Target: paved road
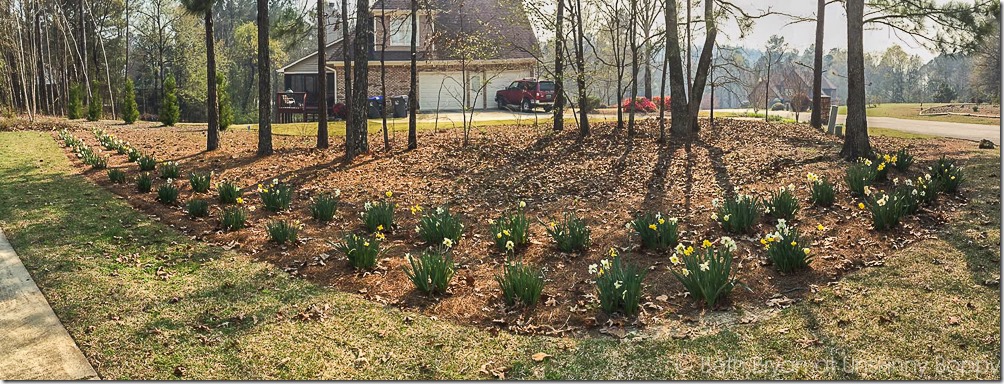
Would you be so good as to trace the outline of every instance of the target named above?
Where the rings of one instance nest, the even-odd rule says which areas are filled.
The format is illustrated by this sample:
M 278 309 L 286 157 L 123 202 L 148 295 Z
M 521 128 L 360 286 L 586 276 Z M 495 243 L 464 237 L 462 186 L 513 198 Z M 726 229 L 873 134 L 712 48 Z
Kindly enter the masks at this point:
M 942 122 L 921 120 L 913 120 L 884 117 L 868 117 L 868 127 L 879 127 L 913 133 L 977 141 L 988 139 L 997 144 L 1001 144 L 1001 130 L 1000 126 L 963 123 Z M 837 119 L 838 123 L 843 124 L 847 116 L 839 115 Z
M 45 298 L 0 230 L 0 380 L 81 380 L 98 378 L 96 373 L 54 313 Z

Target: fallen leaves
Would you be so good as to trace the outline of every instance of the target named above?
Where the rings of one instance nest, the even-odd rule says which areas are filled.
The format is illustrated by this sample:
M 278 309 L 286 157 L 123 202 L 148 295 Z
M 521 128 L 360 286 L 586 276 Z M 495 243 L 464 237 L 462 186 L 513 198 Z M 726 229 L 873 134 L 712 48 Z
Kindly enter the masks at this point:
M 536 352 L 538 353 L 534 353 L 531 357 L 533 361 L 537 362 L 541 362 L 550 357 L 552 357 L 552 355 L 546 353 L 540 352 Z

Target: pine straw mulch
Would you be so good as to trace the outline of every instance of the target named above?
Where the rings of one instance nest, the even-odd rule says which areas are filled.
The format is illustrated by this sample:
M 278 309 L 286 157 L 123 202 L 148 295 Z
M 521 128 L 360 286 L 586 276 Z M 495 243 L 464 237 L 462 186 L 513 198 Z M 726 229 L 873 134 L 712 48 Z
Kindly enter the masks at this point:
M 719 118 L 714 129 L 705 124 L 689 155 L 681 145 L 660 146 L 656 141 L 658 127 L 654 120 L 641 120 L 638 135 L 630 141 L 610 125 L 594 126 L 592 136 L 580 140 L 574 130 L 553 134 L 541 128 L 501 126 L 474 132 L 471 145 L 462 147 L 459 130 L 420 133 L 420 148 L 414 151 L 375 152 L 346 164 L 343 157 L 343 137 L 333 137 L 331 150 L 314 150 L 314 137 L 275 136 L 275 156 L 255 158 L 256 133 L 238 129 L 222 133 L 220 150 L 205 154 L 205 132 L 194 128 L 132 128 L 100 124 L 107 131 L 162 161 L 179 160 L 185 181 L 174 181 L 181 189 L 180 204 L 193 197 L 186 176 L 193 171 L 217 173 L 214 183 L 222 178 L 237 180 L 250 204 L 261 205 L 254 188 L 275 178 L 296 186 L 292 211 L 274 216 L 259 208 L 249 216 L 249 228 L 231 233 L 218 232 L 216 196 L 200 196 L 214 202 L 210 219 L 191 220 L 180 206 L 167 207 L 155 201 L 156 193 L 138 194 L 133 187 L 138 168 L 122 155 L 111 156 L 109 167 L 125 169 L 131 182 L 125 185 L 110 184 L 104 171 L 89 170 L 78 160 L 73 160 L 90 179 L 123 197 L 133 206 L 198 239 L 267 260 L 291 274 L 344 291 L 358 293 L 370 300 L 448 320 L 496 330 L 545 334 L 600 332 L 623 335 L 623 328 L 710 321 L 747 322 L 802 299 L 807 294 L 851 271 L 880 264 L 890 252 L 934 235 L 934 230 L 952 216 L 965 197 L 941 197 L 936 205 L 906 219 L 901 227 L 885 234 L 870 230 L 870 214 L 857 208 L 842 181 L 846 163 L 839 159 L 840 140 L 802 125 Z M 735 261 L 738 277 L 750 290 L 739 288 L 712 313 L 688 297 L 668 269 L 668 254 L 641 251 L 626 224 L 640 209 L 658 211 L 681 219 L 681 239 L 692 244 L 726 235 L 710 218 L 713 199 L 736 187 L 761 193 L 791 183 L 796 185 L 803 208 L 795 222 L 812 240 L 814 259 L 809 270 L 783 276 L 770 266 L 757 239 L 774 228 L 769 218 L 763 218 L 752 236 L 735 236 L 739 246 Z M 454 250 L 459 269 L 446 296 L 429 298 L 414 291 L 402 270 L 405 252 L 417 253 L 424 247 L 414 230 L 417 219 L 406 208 L 416 204 L 429 208 L 446 204 L 466 221 L 465 237 Z M 532 223 L 532 243 L 523 253 L 524 259 L 543 267 L 547 280 L 541 304 L 528 310 L 505 308 L 493 277 L 504 260 L 491 242 L 487 221 L 514 207 L 525 200 Z M 628 260 L 651 269 L 645 281 L 642 314 L 635 319 L 605 316 L 599 309 L 587 267 L 604 257 L 613 246 Z M 362 230 L 358 215 L 366 201 L 380 199 L 386 190 L 394 191 L 398 227 L 388 234 L 389 252 L 374 272 L 355 272 L 332 246 L 348 232 Z M 913 140 L 875 137 L 872 146 L 885 153 L 908 146 L 918 159 L 908 176 L 892 171 L 889 178 L 915 177 L 941 154 L 963 159 L 976 144 L 952 140 Z M 555 251 L 541 223 L 565 210 L 574 210 L 592 228 L 592 246 L 583 254 L 562 254 Z M 300 244 L 283 248 L 268 242 L 264 223 L 277 217 L 306 222 Z M 809 206 L 806 172 L 821 174 L 838 184 L 838 203 L 827 209 Z M 343 193 L 335 222 L 325 227 L 309 219 L 309 197 L 336 189 Z M 74 134 L 96 148 L 98 143 L 85 122 Z M 383 148 L 379 135 L 370 135 L 371 149 Z

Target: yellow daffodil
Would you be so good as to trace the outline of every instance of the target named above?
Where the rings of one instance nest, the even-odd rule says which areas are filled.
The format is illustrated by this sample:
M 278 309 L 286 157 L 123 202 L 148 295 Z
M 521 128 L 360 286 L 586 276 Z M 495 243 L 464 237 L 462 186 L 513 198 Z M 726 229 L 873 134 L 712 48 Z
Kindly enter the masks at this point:
M 811 251 L 809 248 L 803 248 L 803 251 L 805 255 L 809 255 Z
M 865 210 L 865 205 L 863 203 L 859 203 L 858 205 L 859 209 L 863 210 L 864 208 Z
M 618 254 L 617 252 L 614 248 L 610 248 L 609 255 L 610 253 L 610 257 L 615 258 L 619 255 Z
M 826 229 L 822 224 L 818 224 L 817 226 L 817 230 L 822 231 L 824 231 Z
M 239 204 L 244 204 L 244 201 L 242 197 L 238 197 L 236 200 L 236 203 Z
M 382 233 L 377 233 L 375 236 L 375 238 L 379 240 L 383 240 L 385 239 L 385 235 Z
M 500 231 L 498 234 L 497 232 L 496 238 L 501 239 L 503 235 Z
M 510 231 L 506 229 L 506 230 L 501 231 L 503 232 L 501 233 L 506 236 L 511 236 L 511 235 Z
M 387 191 L 385 194 L 385 195 L 387 198 L 391 198 L 393 195 L 392 191 Z
M 658 220 L 658 224 L 663 225 L 661 224 L 665 224 L 665 220 L 661 218 Z
M 370 245 L 371 244 L 367 241 L 366 240 L 363 244 L 364 247 L 369 247 Z
M 689 269 L 683 268 L 682 267 L 681 274 L 685 276 L 689 276 L 690 272 Z
M 653 230 L 657 230 L 657 225 L 655 224 L 651 224 L 647 227 Z
M 702 245 L 704 248 L 708 248 L 712 246 L 712 244 L 709 240 L 705 239 L 702 244 Z
M 689 256 L 694 252 L 694 248 L 692 246 L 688 246 L 684 251 L 684 255 Z
M 520 201 L 519 203 L 519 207 L 521 208 L 525 208 L 526 206 L 526 202 L 524 201 Z
M 765 245 L 769 242 L 764 238 L 762 238 L 761 240 L 760 238 L 760 243 L 764 245 Z
M 382 225 L 378 225 L 376 229 L 379 233 L 380 232 L 384 230 L 384 226 L 381 224 Z
M 797 242 L 795 241 L 793 241 L 789 244 L 792 246 L 797 246 Z

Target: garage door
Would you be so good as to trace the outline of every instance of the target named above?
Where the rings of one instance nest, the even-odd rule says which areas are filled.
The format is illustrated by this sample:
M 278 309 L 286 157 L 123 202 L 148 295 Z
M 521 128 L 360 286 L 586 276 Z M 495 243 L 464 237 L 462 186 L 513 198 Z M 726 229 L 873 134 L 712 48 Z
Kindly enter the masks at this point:
M 462 76 L 460 71 L 455 72 L 425 72 L 419 73 L 419 103 L 420 107 L 423 112 L 430 112 L 438 110 L 461 110 L 462 102 L 464 95 L 464 88 L 462 84 Z
M 531 77 L 529 71 L 513 71 L 486 71 L 485 76 L 488 80 L 488 85 L 485 89 L 485 94 L 487 95 L 488 107 L 493 109 L 496 104 L 495 99 L 496 91 L 504 89 L 514 81 L 526 78 Z

